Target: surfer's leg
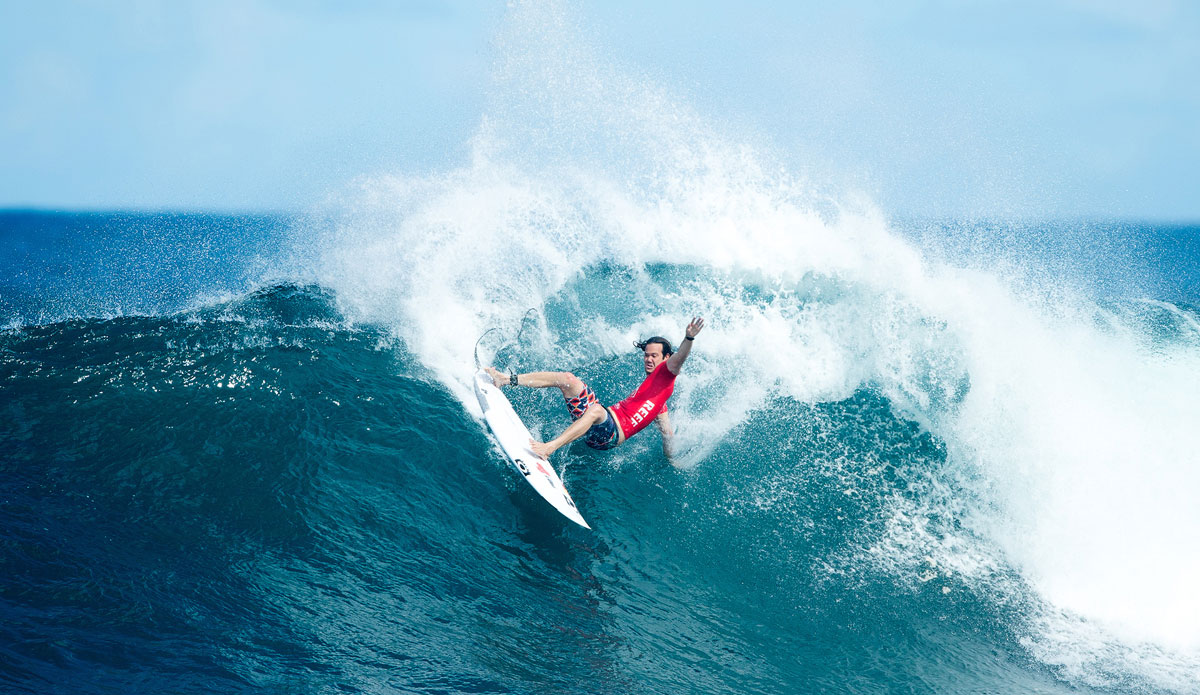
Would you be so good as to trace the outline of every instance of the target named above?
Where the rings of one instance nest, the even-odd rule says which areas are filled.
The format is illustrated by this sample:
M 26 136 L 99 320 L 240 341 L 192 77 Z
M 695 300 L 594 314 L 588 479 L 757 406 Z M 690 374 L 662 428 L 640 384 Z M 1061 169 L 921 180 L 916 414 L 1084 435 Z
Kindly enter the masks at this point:
M 558 387 L 566 399 L 578 398 L 586 387 L 583 381 L 570 372 L 538 372 L 527 375 L 522 375 L 521 384 L 525 384 L 524 377 L 528 376 L 531 382 L 531 386 L 536 388 L 543 387 Z
M 535 441 L 531 442 L 531 449 L 540 456 L 549 457 L 553 452 L 583 436 L 590 430 L 592 426 L 602 421 L 608 417 L 607 413 L 603 407 L 598 404 L 593 404 L 557 437 L 545 443 Z
M 576 398 L 581 394 L 585 386 L 581 379 L 569 372 L 534 372 L 517 374 L 517 385 L 533 388 L 544 388 L 555 387 L 559 388 L 567 399 Z M 511 379 L 509 375 L 489 367 L 485 369 L 492 378 L 496 386 L 505 386 L 510 384 Z

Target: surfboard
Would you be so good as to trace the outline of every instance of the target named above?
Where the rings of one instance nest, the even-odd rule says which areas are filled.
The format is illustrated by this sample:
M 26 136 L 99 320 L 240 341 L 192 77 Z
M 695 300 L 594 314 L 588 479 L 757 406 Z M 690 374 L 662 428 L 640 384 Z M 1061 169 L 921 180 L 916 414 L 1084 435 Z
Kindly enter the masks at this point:
M 476 373 L 474 386 L 485 420 L 510 463 L 536 491 L 542 497 L 567 518 L 586 528 L 590 528 L 579 512 L 573 500 L 549 461 L 535 454 L 529 446 L 532 436 L 513 408 L 507 397 L 494 385 L 490 376 L 482 369 Z

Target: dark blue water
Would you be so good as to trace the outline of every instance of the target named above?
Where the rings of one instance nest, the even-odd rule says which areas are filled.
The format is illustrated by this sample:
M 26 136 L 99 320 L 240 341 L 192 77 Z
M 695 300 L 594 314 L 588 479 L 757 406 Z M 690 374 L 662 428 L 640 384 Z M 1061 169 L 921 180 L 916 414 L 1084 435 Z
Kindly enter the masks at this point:
M 61 214 L 31 210 L 4 212 L 4 252 L 0 260 L 0 311 L 9 323 L 42 323 L 70 316 L 102 316 L 155 313 L 178 310 L 189 302 L 250 291 L 263 275 L 263 254 L 277 248 L 287 229 L 288 217 L 265 215 L 221 215 L 139 212 Z
M 621 342 L 588 344 L 588 332 L 667 307 L 669 326 L 698 295 L 722 296 L 672 404 L 687 469 L 678 471 L 663 458 L 653 428 L 611 454 L 574 446 L 554 460 L 593 532 L 563 520 L 506 467 L 463 394 L 474 365 L 463 361 L 461 380 L 445 377 L 434 336 L 446 320 L 414 309 L 390 321 L 371 317 L 354 278 L 320 284 L 331 270 L 293 265 L 298 250 L 326 242 L 292 219 L 241 216 L 15 213 L 0 217 L 0 480 L 0 682 L 6 692 L 737 693 L 1198 692 L 1192 608 L 1167 589 L 1180 621 L 1125 622 L 1057 590 L 1052 566 L 1021 551 L 992 520 L 1005 520 L 1029 541 L 1072 531 L 1013 502 L 1010 485 L 1053 500 L 1063 482 L 1006 464 L 1005 451 L 1029 452 L 1002 427 L 976 440 L 972 414 L 991 385 L 989 354 L 971 346 L 972 328 L 949 315 L 889 314 L 905 328 L 882 348 L 924 365 L 902 375 L 852 341 L 843 365 L 793 367 L 808 380 L 768 377 L 776 361 L 753 343 L 774 327 L 814 325 L 843 336 L 877 314 L 856 313 L 865 302 L 884 300 L 847 274 L 828 271 L 797 282 L 733 277 L 719 268 L 611 262 L 585 267 L 532 311 L 512 309 L 502 344 L 484 354 L 520 365 L 572 368 L 610 401 L 636 386 L 638 357 Z M 1171 365 L 1196 358 L 1195 229 L 1112 226 L 1109 237 L 1134 238 L 1164 273 L 1145 284 L 1159 295 L 1105 292 L 1082 325 L 1064 308 L 1052 320 L 1097 331 L 1099 345 L 1136 346 L 1143 362 L 1169 352 Z M 1097 558 L 1087 548 L 1101 528 L 1062 555 L 1096 591 L 1115 590 L 1123 557 Z M 517 409 L 540 433 L 566 426 L 565 412 L 551 393 L 516 392 Z M 1140 467 L 1175 481 L 1196 462 L 1168 460 L 1161 430 L 1131 418 L 1148 440 Z M 1144 543 L 1149 570 L 1188 583 L 1182 548 Z M 1126 509 L 1150 518 L 1173 499 L 1166 490 L 1158 500 L 1128 499 Z M 1093 477 L 1120 476 L 1120 463 L 1093 459 Z M 836 372 L 846 388 L 806 387 Z M 454 352 L 468 356 L 477 334 L 472 326 Z M 1060 475 L 1072 461 L 1045 449 Z M 1133 385 L 1160 397 L 1170 389 L 1151 382 Z M 1196 518 L 1185 510 L 1170 518 L 1186 526 Z M 759 332 L 730 329 L 751 320 Z M 473 291 L 461 281 L 444 292 Z

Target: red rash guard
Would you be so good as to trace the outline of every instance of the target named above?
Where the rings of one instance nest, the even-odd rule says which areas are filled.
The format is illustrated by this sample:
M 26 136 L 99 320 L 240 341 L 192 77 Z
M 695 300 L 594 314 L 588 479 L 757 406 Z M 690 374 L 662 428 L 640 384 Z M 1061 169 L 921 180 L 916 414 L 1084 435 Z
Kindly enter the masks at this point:
M 626 438 L 631 437 L 643 429 L 656 417 L 667 410 L 666 403 L 672 394 L 676 375 L 671 373 L 664 361 L 648 376 L 633 394 L 610 408 Z

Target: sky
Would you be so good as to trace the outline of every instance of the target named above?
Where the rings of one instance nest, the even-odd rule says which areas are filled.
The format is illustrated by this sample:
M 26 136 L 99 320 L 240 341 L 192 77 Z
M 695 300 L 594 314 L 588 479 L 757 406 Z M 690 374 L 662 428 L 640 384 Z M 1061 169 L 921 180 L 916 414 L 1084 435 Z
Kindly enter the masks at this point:
M 1183 0 L 908 1 L 886 2 L 654 2 L 581 0 L 558 2 L 546 21 L 565 18 L 599 60 L 638 75 L 688 106 L 731 141 L 742 141 L 829 187 L 863 193 L 890 215 L 926 217 L 1078 217 L 1200 222 L 1200 3 Z M 511 9 L 501 1 L 150 0 L 0 0 L 0 207 L 61 209 L 304 210 L 358 176 L 450 170 L 469 161 L 471 141 L 496 99 L 497 42 Z

